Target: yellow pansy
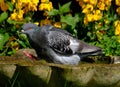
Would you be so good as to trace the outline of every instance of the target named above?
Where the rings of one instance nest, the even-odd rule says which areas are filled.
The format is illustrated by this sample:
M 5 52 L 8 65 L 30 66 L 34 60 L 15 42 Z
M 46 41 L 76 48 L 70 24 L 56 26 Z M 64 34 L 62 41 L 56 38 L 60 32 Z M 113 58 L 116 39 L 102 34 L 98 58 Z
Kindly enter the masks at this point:
M 105 4 L 108 6 L 112 5 L 111 4 L 111 1 L 113 0 L 105 0 Z
M 93 20 L 93 14 L 88 14 L 86 15 L 86 19 L 88 22 L 92 22 Z
M 41 3 L 45 3 L 50 1 L 49 0 L 41 0 Z
M 89 3 L 93 5 L 96 5 L 97 4 L 97 0 L 89 0 Z
M 31 3 L 34 3 L 37 7 L 37 5 L 39 2 L 39 0 L 31 0 Z
M 60 28 L 62 27 L 61 23 L 59 22 L 55 22 L 54 25 L 55 27 Z
M 114 22 L 115 31 L 115 35 L 119 35 L 120 37 L 120 20 L 118 20 Z
M 44 10 L 51 11 L 49 10 L 53 9 L 52 2 L 47 2 L 49 3 L 41 3 L 39 7 L 40 12 L 41 11 Z
M 88 13 L 93 10 L 93 5 L 89 4 L 87 4 L 85 8 L 84 7 L 82 13 Z
M 119 6 L 116 10 L 116 11 L 118 14 L 119 16 L 120 14 L 120 8 Z
M 115 4 L 118 6 L 120 6 L 120 0 L 115 0 Z
M 87 25 L 88 23 L 88 21 L 86 17 L 84 17 L 84 24 Z
M 89 2 L 89 0 L 83 0 L 84 4 L 85 3 Z
M 16 40 L 15 42 L 11 43 L 11 48 L 15 50 L 19 50 L 20 45 L 19 44 Z
M 10 17 L 10 19 L 15 20 L 16 20 L 17 13 L 12 13 Z
M 118 25 L 115 29 L 115 35 L 119 35 L 120 37 L 120 25 Z
M 39 25 L 39 22 L 34 22 L 34 24 Z
M 102 14 L 100 10 L 95 10 L 93 11 L 94 15 L 93 14 L 94 18 L 93 16 L 94 21 L 100 20 L 102 18 Z
M 101 2 L 100 1 L 97 5 L 97 7 L 101 10 L 105 10 L 105 3 Z
M 22 21 L 23 19 L 23 14 L 24 14 L 23 10 L 19 10 L 18 13 L 15 9 L 14 11 L 15 12 L 11 14 L 10 19 L 17 21 Z
M 119 25 L 120 24 L 120 20 L 116 20 L 114 23 L 114 25 L 115 27 Z

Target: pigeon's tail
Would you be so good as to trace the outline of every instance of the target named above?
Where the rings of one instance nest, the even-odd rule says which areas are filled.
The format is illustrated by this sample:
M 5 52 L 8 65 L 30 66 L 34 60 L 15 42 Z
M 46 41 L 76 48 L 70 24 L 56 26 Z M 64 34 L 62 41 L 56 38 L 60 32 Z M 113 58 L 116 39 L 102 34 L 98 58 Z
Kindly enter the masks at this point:
M 79 55 L 82 59 L 88 56 L 93 55 L 102 55 L 103 54 L 102 49 L 96 46 L 91 45 L 84 42 L 80 41 L 80 46 L 79 44 L 80 48 L 79 46 L 80 50 L 78 53 Z

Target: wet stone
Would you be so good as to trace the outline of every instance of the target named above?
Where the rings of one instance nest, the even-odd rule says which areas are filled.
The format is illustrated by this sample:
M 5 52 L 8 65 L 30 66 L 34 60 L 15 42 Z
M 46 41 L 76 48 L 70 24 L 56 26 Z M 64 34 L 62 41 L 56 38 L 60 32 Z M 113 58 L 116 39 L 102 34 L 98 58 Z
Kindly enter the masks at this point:
M 113 57 L 105 57 L 102 59 L 98 58 L 98 61 L 96 58 L 90 57 L 88 58 L 91 59 L 95 62 L 91 63 L 80 63 L 80 65 L 71 66 L 69 65 L 56 64 L 52 63 L 48 63 L 45 61 L 41 60 L 37 61 L 33 61 L 28 58 L 28 57 L 24 55 L 23 51 L 25 50 L 32 54 L 36 56 L 36 54 L 34 50 L 32 49 L 23 49 L 21 50 L 20 50 L 15 54 L 12 56 L 0 56 L 0 87 L 36 87 L 78 87 L 116 87 L 120 87 L 120 65 L 119 63 L 120 57 L 118 56 Z M 109 60 L 110 62 L 104 62 L 102 63 L 103 60 Z M 111 58 L 112 62 L 110 60 L 110 59 Z M 108 58 L 109 58 L 109 59 L 105 59 Z

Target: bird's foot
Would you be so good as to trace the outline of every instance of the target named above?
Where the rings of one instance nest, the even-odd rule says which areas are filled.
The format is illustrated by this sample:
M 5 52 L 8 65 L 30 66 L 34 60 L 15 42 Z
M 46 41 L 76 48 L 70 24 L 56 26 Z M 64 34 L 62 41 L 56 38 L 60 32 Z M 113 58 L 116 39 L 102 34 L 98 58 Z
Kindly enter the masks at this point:
M 38 60 L 38 58 L 26 51 L 23 51 L 23 52 L 26 56 L 32 60 Z

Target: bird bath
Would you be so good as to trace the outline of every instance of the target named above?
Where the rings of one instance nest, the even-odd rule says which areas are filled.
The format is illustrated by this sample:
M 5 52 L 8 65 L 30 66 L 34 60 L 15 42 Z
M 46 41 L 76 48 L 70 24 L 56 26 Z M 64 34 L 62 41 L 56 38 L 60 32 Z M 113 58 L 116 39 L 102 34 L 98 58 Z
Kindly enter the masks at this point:
M 82 87 L 120 87 L 120 64 L 87 64 L 74 65 L 74 66 L 58 64 L 48 63 L 43 60 L 39 61 L 33 61 L 28 58 L 24 55 L 23 50 L 27 50 L 29 52 L 35 54 L 35 51 L 31 49 L 22 49 L 21 51 L 20 49 L 17 53 L 10 57 L 6 56 L 0 56 L 0 87 L 40 87 Z

